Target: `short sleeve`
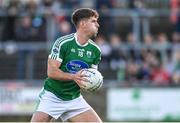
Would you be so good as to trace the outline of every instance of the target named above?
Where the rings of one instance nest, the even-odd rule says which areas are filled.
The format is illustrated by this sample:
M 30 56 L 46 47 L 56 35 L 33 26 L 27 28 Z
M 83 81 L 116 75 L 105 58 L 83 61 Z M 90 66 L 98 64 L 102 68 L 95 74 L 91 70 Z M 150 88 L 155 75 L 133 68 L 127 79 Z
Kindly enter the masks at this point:
M 56 40 L 52 47 L 51 51 L 49 55 L 49 58 L 52 59 L 56 60 L 60 62 L 64 61 L 63 60 L 63 56 L 64 58 L 65 51 L 63 47 L 63 45 L 61 45 L 60 40 Z

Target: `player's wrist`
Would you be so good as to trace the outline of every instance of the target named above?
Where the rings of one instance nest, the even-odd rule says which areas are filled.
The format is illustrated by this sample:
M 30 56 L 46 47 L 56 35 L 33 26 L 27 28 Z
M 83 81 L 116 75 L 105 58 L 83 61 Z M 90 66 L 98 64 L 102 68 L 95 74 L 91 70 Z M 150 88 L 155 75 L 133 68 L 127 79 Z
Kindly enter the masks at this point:
M 70 79 L 74 81 L 75 81 L 75 77 L 76 79 L 75 74 L 70 74 Z

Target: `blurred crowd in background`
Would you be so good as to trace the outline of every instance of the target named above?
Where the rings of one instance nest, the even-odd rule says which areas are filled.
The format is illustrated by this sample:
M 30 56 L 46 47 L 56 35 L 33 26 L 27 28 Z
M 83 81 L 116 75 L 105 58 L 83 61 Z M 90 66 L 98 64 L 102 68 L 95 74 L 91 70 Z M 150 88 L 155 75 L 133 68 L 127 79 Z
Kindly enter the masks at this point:
M 40 42 L 46 42 L 50 40 L 53 42 L 56 38 L 74 32 L 75 30 L 70 20 L 71 13 L 74 9 L 82 7 L 89 7 L 97 9 L 100 14 L 100 20 L 99 18 L 100 27 L 99 34 L 95 41 L 100 47 L 102 51 L 102 61 L 99 67 L 100 71 L 104 72 L 105 79 L 116 80 L 120 83 L 124 83 L 128 86 L 133 85 L 144 85 L 167 86 L 174 86 L 180 85 L 180 0 L 0 0 L 0 42 L 12 41 L 16 43 L 21 42 L 31 42 L 35 43 Z M 150 9 L 155 10 L 166 10 L 170 13 L 162 17 L 156 17 L 154 24 L 158 25 L 150 28 L 153 31 L 145 34 L 140 34 L 140 39 L 132 30 L 132 23 L 125 27 L 122 25 L 125 23 L 119 23 L 126 17 L 113 17 L 111 12 L 117 12 L 127 10 L 134 11 L 138 13 L 145 13 Z M 51 24 L 49 20 L 53 21 L 55 25 L 55 28 L 51 28 Z M 128 18 L 126 23 L 131 23 Z
M 48 23 L 46 18 L 53 18 L 56 23 L 57 27 L 56 34 L 53 34 L 55 38 L 70 32 L 74 31 L 74 30 L 70 21 L 70 15 L 73 10 L 77 8 L 84 7 L 89 7 L 94 8 L 98 10 L 100 14 L 100 23 L 103 27 L 100 31 L 105 35 L 106 35 L 113 31 L 117 33 L 118 27 L 117 29 L 119 19 L 117 19 L 118 17 L 112 17 L 113 11 L 112 12 L 109 10 L 114 10 L 120 11 L 127 10 L 131 10 L 138 13 L 146 13 L 148 9 L 163 10 L 170 10 L 167 12 L 171 12 L 168 17 L 170 22 L 171 30 L 173 27 L 173 34 L 168 34 L 170 40 L 176 41 L 178 37 L 180 30 L 179 4 L 179 0 L 89 0 L 31 0 L 0 0 L 0 40 L 4 41 L 8 40 L 25 41 L 45 41 L 47 37 L 46 30 L 46 23 Z M 127 32 L 131 32 L 130 26 Z M 123 36 L 124 40 L 127 38 Z

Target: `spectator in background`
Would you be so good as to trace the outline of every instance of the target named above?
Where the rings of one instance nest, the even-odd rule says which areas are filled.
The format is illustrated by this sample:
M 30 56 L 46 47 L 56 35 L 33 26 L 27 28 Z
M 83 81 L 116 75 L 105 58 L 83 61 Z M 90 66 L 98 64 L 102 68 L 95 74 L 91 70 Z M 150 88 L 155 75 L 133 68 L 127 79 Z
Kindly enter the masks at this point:
M 110 34 L 110 38 L 109 36 L 111 46 L 116 49 L 118 49 L 120 47 L 121 43 L 122 43 L 121 38 L 118 34 L 114 33 Z
M 31 16 L 35 16 L 37 13 L 37 5 L 38 7 L 36 0 L 30 0 L 25 4 L 24 9 L 24 13 L 27 15 Z
M 172 54 L 173 54 L 172 49 L 168 51 L 167 54 L 167 59 L 163 61 L 164 63 L 164 67 L 166 71 L 167 71 L 170 76 L 170 82 L 172 79 L 173 72 L 174 66 L 174 62 Z
M 114 20 L 113 21 L 112 17 L 110 17 L 111 14 L 109 10 L 112 8 L 112 0 L 96 0 L 96 4 L 94 5 L 96 5 L 96 9 L 99 10 L 100 14 L 101 13 L 100 19 L 99 17 L 99 22 L 101 26 L 102 24 L 104 29 L 102 30 L 100 27 L 99 33 L 103 34 L 104 35 L 109 35 L 109 32 L 113 32 L 114 30 L 114 22 L 113 24 Z
M 145 84 L 149 85 L 150 83 L 149 84 L 151 72 L 150 66 L 151 62 L 154 62 L 155 58 L 154 54 L 152 53 L 150 49 L 143 49 L 139 51 L 141 55 L 141 62 L 140 60 L 138 64 L 139 66 L 139 67 L 137 75 L 138 80 L 141 80 L 139 81 L 139 84 Z M 142 80 L 142 83 L 140 83 L 141 82 Z
M 112 8 L 115 9 L 121 8 L 122 10 L 122 8 L 126 9 L 128 5 L 126 4 L 128 4 L 127 0 L 111 0 Z
M 110 45 L 112 49 L 111 51 L 110 60 L 110 66 L 112 70 L 117 70 L 121 67 L 124 66 L 125 62 L 124 60 L 125 60 L 123 52 L 120 48 L 121 46 L 122 40 L 121 42 L 121 37 L 117 34 L 113 33 L 112 35 L 111 33 L 109 40 L 110 38 Z
M 170 0 L 171 9 L 171 13 L 170 18 L 171 21 L 174 26 L 174 32 L 180 33 L 180 1 L 178 0 Z
M 129 8 L 137 11 L 137 12 L 141 12 L 145 10 L 146 10 L 146 8 L 145 4 L 143 0 L 129 0 Z
M 172 43 L 178 45 L 179 44 L 180 46 L 180 34 L 177 32 L 173 32 L 172 35 Z
M 137 39 L 136 35 L 130 32 L 131 33 L 128 33 L 126 40 L 127 38 L 127 44 L 130 46 L 136 46 L 137 44 Z
M 54 0 L 41 0 L 38 7 L 38 13 L 43 14 L 46 16 L 53 16 L 58 14 L 59 12 L 60 14 L 59 3 Z
M 172 76 L 173 85 L 180 85 L 180 71 L 176 71 Z
M 139 68 L 138 63 L 137 65 L 134 61 L 130 61 L 126 64 L 125 79 L 128 83 L 125 83 L 132 86 L 133 85 L 137 84 L 138 82 L 138 70 Z
M 129 33 L 127 36 L 127 44 L 130 50 L 129 51 L 129 57 L 136 61 L 140 60 L 140 52 L 136 52 L 137 46 L 138 48 L 139 43 L 138 43 L 136 35 L 132 33 Z
M 158 34 L 157 39 L 157 47 L 162 49 L 165 50 L 168 48 L 169 48 L 170 44 L 169 43 L 168 38 L 166 34 L 161 32 L 161 33 Z
M 101 35 L 99 34 L 96 39 L 95 41 L 98 46 L 100 47 L 102 56 L 102 61 L 99 67 L 101 68 L 102 67 L 104 69 L 108 69 L 109 68 L 109 64 L 110 60 L 111 50 L 112 50 L 110 44 L 109 44 L 104 36 L 105 35 Z
M 165 70 L 162 64 L 158 61 L 155 62 L 151 64 L 151 70 L 152 68 L 151 73 L 151 75 L 152 85 L 157 86 L 169 86 L 170 84 L 170 77 L 169 73 Z
M 0 0 L 0 14 L 3 15 L 4 15 L 6 9 L 5 8 L 3 4 L 3 0 Z
M 112 49 L 111 51 L 110 60 L 110 66 L 111 70 L 116 71 L 117 71 L 117 78 L 120 82 L 121 81 L 125 79 L 125 55 L 123 49 L 122 51 L 120 47 L 123 47 L 121 43 L 122 43 L 121 38 L 118 34 L 114 33 L 113 33 L 109 35 L 111 36 L 109 38 L 110 42 L 110 45 Z
M 79 4 L 82 2 L 79 0 L 59 0 L 57 1 L 61 2 L 63 10 L 64 9 L 75 9 L 79 7 Z
M 65 17 L 56 17 L 56 24 L 57 22 L 56 26 L 57 24 L 57 29 L 55 37 L 56 40 L 59 36 L 60 37 L 66 35 L 70 33 L 72 33 L 72 29 L 71 25 L 69 21 L 67 21 Z
M 13 16 L 17 16 L 17 13 L 18 15 L 21 11 L 22 13 L 22 5 L 20 0 L 10 0 L 9 5 L 7 7 L 7 11 L 8 15 Z
M 41 19 L 43 18 L 37 18 L 39 17 L 33 18 L 32 18 L 29 16 L 25 16 L 16 21 L 15 36 L 16 41 L 44 41 L 46 40 L 45 33 L 45 29 L 42 28 L 44 28 L 42 23 L 43 23 Z
M 19 21 L 16 22 L 15 34 L 16 40 L 23 41 L 31 41 L 33 36 L 32 21 L 31 17 L 29 16 L 24 16 L 26 17 L 22 17 Z M 35 33 L 37 33 L 36 31 Z
M 96 1 L 95 0 L 77 0 L 77 1 L 79 1 L 79 5 L 80 7 L 89 7 L 89 8 L 95 8 L 97 6 L 95 5 Z M 76 0 L 75 0 L 76 1 Z
M 154 42 L 154 39 L 152 35 L 150 34 L 146 34 L 143 38 L 143 43 L 144 43 L 146 47 L 150 47 L 151 48 Z
M 22 12 L 22 7 L 21 9 L 22 4 L 21 4 L 20 0 L 10 0 L 8 6 L 6 8 L 8 17 L 7 15 L 6 17 L 5 24 L 4 24 L 2 40 L 6 41 L 11 40 L 13 40 L 15 36 L 14 32 L 15 26 L 15 22 L 17 18 L 17 15 Z
M 173 32 L 172 35 L 172 42 L 173 44 L 172 49 L 179 49 L 180 47 L 180 34 L 177 32 Z
M 180 50 L 174 50 L 173 55 L 173 63 L 174 61 L 173 67 L 172 80 L 174 84 L 180 84 Z
M 149 80 L 150 82 L 150 76 L 151 72 L 149 64 L 146 62 L 142 62 L 139 66 L 137 77 L 139 81 L 140 80 L 139 84 L 145 84 L 149 85 L 150 84 Z
M 157 63 L 159 59 L 156 55 L 156 52 L 153 50 L 149 49 L 147 50 L 142 53 L 143 61 L 149 65 Z
M 96 4 L 96 9 L 101 9 L 102 10 L 112 8 L 112 0 L 97 0 L 95 6 Z

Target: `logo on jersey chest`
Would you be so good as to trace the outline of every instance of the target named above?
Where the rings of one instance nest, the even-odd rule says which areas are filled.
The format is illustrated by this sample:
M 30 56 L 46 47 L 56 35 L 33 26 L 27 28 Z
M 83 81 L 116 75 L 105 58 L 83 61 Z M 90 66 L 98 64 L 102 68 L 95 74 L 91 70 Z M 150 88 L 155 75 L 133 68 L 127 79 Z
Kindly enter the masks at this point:
M 67 70 L 71 73 L 75 73 L 82 69 L 87 68 L 89 68 L 89 65 L 83 61 L 79 60 L 72 60 L 66 64 L 66 66 Z
M 87 51 L 86 54 L 88 58 L 91 58 L 92 54 L 92 52 L 91 51 Z
M 72 47 L 71 52 L 75 53 L 76 52 L 74 48 L 73 49 Z
M 78 53 L 76 54 L 80 57 L 88 56 L 86 57 L 91 58 L 92 54 L 92 52 L 91 51 L 87 51 L 84 49 L 79 49 L 75 50 L 74 48 L 71 48 L 71 52 L 74 53 Z

